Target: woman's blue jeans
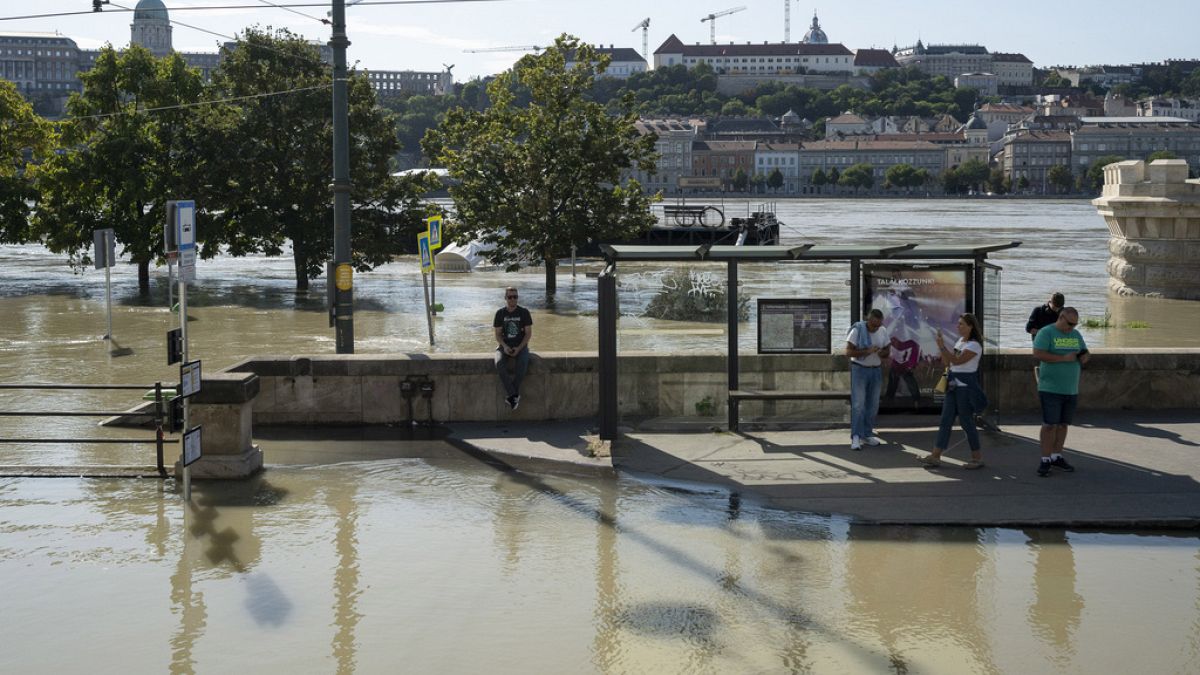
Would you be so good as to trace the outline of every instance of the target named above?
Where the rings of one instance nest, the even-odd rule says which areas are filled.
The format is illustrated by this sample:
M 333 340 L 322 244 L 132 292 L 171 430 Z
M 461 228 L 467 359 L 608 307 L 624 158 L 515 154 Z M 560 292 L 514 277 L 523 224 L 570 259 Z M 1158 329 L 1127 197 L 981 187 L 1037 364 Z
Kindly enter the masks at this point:
M 972 406 L 970 388 L 966 386 L 956 386 L 947 390 L 943 403 L 940 422 L 935 447 L 940 450 L 945 450 L 948 444 L 956 416 L 966 436 L 970 447 L 972 451 L 980 451 L 979 435 L 974 422 L 974 407 Z

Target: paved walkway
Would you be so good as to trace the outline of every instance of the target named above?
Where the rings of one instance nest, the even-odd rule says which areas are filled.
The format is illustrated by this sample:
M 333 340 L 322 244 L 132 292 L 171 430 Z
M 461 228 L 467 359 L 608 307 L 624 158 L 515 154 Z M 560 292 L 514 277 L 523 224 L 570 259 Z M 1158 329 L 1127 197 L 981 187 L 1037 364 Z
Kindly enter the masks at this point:
M 1067 440 L 1067 455 L 1078 470 L 1071 474 L 1055 471 L 1047 478 L 1037 476 L 1039 419 L 1031 416 L 1006 419 L 1001 432 L 983 434 L 985 468 L 973 472 L 960 468 L 969 455 L 962 432 L 956 432 L 940 469 L 927 469 L 916 460 L 933 446 L 936 419 L 928 417 L 885 417 L 879 434 L 889 443 L 851 452 L 847 430 L 713 432 L 687 433 L 626 429 L 611 462 L 620 471 L 721 486 L 780 508 L 827 514 L 842 514 L 864 522 L 887 524 L 944 524 L 982 526 L 1043 526 L 1200 529 L 1200 412 L 1178 411 L 1165 413 L 1081 413 Z M 533 469 L 565 463 L 572 470 L 605 470 L 607 463 L 587 458 L 588 421 L 531 424 L 452 425 L 451 437 L 478 451 L 516 462 L 535 461 Z

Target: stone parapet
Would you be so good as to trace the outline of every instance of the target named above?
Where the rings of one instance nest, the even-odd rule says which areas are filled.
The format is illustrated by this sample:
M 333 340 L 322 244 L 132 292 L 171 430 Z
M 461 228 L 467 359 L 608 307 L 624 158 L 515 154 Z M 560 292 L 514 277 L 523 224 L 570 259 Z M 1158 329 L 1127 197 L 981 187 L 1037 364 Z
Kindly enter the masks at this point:
M 263 463 L 262 453 L 253 441 L 254 404 L 260 393 L 263 380 L 253 373 L 227 371 L 203 375 L 200 391 L 191 398 L 189 404 L 189 425 L 202 427 L 202 457 L 190 466 L 191 477 L 195 479 L 219 479 L 244 478 L 261 470 Z M 182 476 L 182 466 L 178 461 L 175 466 L 175 475 Z
M 1124 161 L 1105 166 L 1105 184 L 1101 197 L 1092 202 L 1104 219 L 1110 231 L 1110 257 L 1107 265 L 1110 291 L 1122 295 L 1144 296 L 1200 300 L 1200 180 L 1188 180 L 1188 164 L 1183 160 L 1157 160 L 1147 165 L 1141 161 Z

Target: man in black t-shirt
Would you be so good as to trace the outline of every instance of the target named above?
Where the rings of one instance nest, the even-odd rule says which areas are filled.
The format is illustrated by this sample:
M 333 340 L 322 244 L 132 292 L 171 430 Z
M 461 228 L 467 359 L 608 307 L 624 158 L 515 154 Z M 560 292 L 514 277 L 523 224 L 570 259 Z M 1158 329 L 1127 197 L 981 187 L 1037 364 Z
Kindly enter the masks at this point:
M 496 312 L 493 323 L 495 337 L 498 347 L 494 356 L 494 361 L 498 374 L 507 394 L 506 401 L 514 411 L 518 406 L 520 401 L 520 387 L 529 365 L 529 354 L 528 344 L 532 336 L 532 317 L 527 309 L 518 305 L 518 290 L 509 286 L 505 291 L 506 306 Z M 510 360 L 515 360 L 514 372 L 510 377 L 509 370 Z
M 1056 323 L 1060 313 L 1065 303 L 1065 296 L 1060 292 L 1054 292 L 1046 304 L 1035 308 L 1032 312 L 1025 327 L 1032 340 L 1043 327 Z M 1035 361 L 1034 371 L 1035 375 L 1035 382 L 1039 380 L 1039 367 L 1040 363 Z

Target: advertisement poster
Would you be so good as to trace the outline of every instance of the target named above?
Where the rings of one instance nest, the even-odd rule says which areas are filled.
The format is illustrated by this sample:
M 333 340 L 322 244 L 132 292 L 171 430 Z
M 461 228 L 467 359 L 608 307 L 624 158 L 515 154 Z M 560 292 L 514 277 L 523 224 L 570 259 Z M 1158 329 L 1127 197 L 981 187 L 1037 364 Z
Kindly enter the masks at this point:
M 758 303 L 758 353 L 830 353 L 831 305 L 830 299 L 783 299 L 759 298 Z
M 891 342 L 890 366 L 886 372 L 880 406 L 881 410 L 901 411 L 940 406 L 941 394 L 935 396 L 933 389 L 943 371 L 935 337 L 940 331 L 947 345 L 953 345 L 958 338 L 956 327 L 959 315 L 971 311 L 971 267 L 967 265 L 925 265 L 879 264 L 863 266 L 863 314 L 874 308 L 881 309 Z

